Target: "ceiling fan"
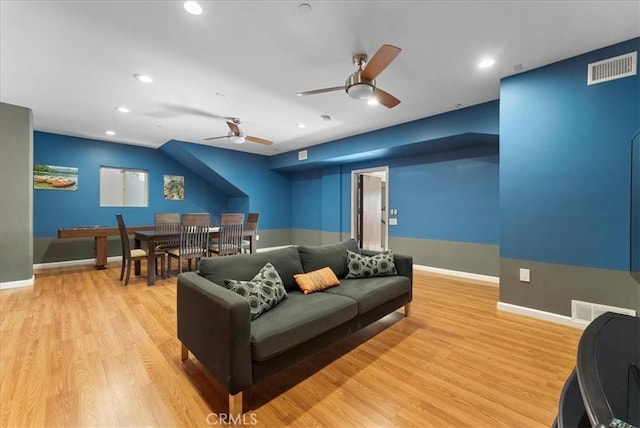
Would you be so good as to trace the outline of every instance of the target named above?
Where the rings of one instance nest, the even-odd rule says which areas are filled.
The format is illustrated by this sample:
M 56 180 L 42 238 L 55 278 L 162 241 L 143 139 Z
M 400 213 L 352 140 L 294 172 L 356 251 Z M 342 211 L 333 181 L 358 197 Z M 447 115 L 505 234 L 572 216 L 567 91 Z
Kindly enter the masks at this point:
M 226 122 L 230 130 L 227 135 L 223 136 L 215 137 L 205 138 L 205 140 L 210 140 L 221 139 L 225 138 L 236 144 L 241 144 L 248 141 L 265 145 L 271 145 L 274 143 L 268 140 L 252 136 L 247 135 L 242 131 L 240 129 L 238 125 L 242 123 L 241 119 L 235 118 L 229 118 L 231 121 Z
M 393 108 L 401 102 L 397 98 L 377 87 L 375 78 L 393 61 L 402 49 L 392 45 L 384 44 L 373 56 L 367 64 L 367 54 L 360 53 L 353 56 L 353 62 L 358 67 L 357 71 L 350 75 L 346 81 L 344 86 L 340 86 L 314 90 L 298 93 L 295 95 L 302 96 L 311 95 L 340 90 L 345 90 L 348 95 L 355 99 L 366 99 L 371 97 L 375 98 L 378 102 L 388 108 Z

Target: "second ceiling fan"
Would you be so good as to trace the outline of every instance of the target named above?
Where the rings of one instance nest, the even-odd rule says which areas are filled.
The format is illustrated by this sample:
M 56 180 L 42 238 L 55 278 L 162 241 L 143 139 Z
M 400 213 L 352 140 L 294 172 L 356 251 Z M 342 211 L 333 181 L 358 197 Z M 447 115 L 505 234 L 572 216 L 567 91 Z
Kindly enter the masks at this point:
M 274 143 L 268 140 L 252 136 L 247 135 L 242 131 L 240 129 L 238 125 L 242 123 L 241 119 L 235 118 L 229 118 L 232 120 L 226 122 L 230 130 L 227 135 L 223 136 L 215 137 L 205 138 L 205 140 L 211 140 L 227 138 L 232 142 L 237 144 L 241 144 L 248 141 L 265 145 L 271 145 Z
M 335 91 L 341 90 L 345 90 L 348 95 L 356 99 L 366 99 L 371 97 L 375 98 L 378 102 L 388 108 L 392 108 L 396 106 L 400 103 L 399 99 L 377 87 L 375 79 L 396 57 L 402 49 L 392 45 L 384 44 L 373 56 L 367 63 L 367 54 L 357 54 L 353 56 L 353 62 L 358 67 L 357 71 L 350 75 L 343 86 L 332 87 L 296 93 L 296 95 L 303 96 Z

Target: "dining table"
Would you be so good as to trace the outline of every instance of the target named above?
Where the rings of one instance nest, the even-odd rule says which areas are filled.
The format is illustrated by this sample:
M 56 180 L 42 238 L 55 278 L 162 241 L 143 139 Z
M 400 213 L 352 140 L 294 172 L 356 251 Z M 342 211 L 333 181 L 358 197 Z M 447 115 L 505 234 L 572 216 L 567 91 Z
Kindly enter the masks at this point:
M 136 230 L 134 237 L 134 247 L 138 249 L 142 248 L 142 243 L 146 242 L 148 256 L 147 259 L 147 285 L 154 285 L 156 278 L 156 265 L 155 248 L 160 243 L 173 240 L 177 240 L 181 237 L 179 233 L 171 233 L 152 230 Z M 257 249 L 256 246 L 257 234 L 255 230 L 245 230 L 243 233 L 243 238 L 248 239 L 250 243 L 250 253 L 255 253 Z M 219 237 L 219 227 L 209 227 L 209 240 L 214 239 Z M 139 260 L 134 263 L 134 271 L 135 275 L 140 275 L 141 271 L 141 264 Z

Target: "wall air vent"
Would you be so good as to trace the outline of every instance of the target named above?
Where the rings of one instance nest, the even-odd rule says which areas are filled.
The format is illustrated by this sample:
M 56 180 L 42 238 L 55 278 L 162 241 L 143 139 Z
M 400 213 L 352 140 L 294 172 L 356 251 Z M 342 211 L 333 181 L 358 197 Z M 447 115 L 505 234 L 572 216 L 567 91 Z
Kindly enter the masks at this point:
M 637 74 L 637 51 L 604 60 L 589 64 L 588 67 L 588 77 L 587 84 L 590 85 L 630 76 Z
M 573 300 L 571 301 L 572 315 L 572 320 L 582 323 L 588 324 L 594 319 L 606 312 L 612 312 L 634 316 L 636 316 L 636 311 L 628 309 L 580 301 Z

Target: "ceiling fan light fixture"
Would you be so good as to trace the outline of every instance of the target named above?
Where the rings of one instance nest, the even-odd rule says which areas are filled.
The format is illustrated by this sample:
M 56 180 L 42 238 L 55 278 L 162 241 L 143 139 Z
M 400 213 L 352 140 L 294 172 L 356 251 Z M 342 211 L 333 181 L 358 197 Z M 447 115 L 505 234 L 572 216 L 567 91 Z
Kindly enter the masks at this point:
M 245 141 L 245 137 L 242 135 L 232 135 L 228 137 L 231 142 L 235 144 L 243 144 Z
M 374 91 L 374 86 L 370 84 L 366 83 L 358 83 L 351 86 L 347 87 L 346 91 L 348 95 L 352 98 L 360 100 L 366 99 L 370 98 Z

